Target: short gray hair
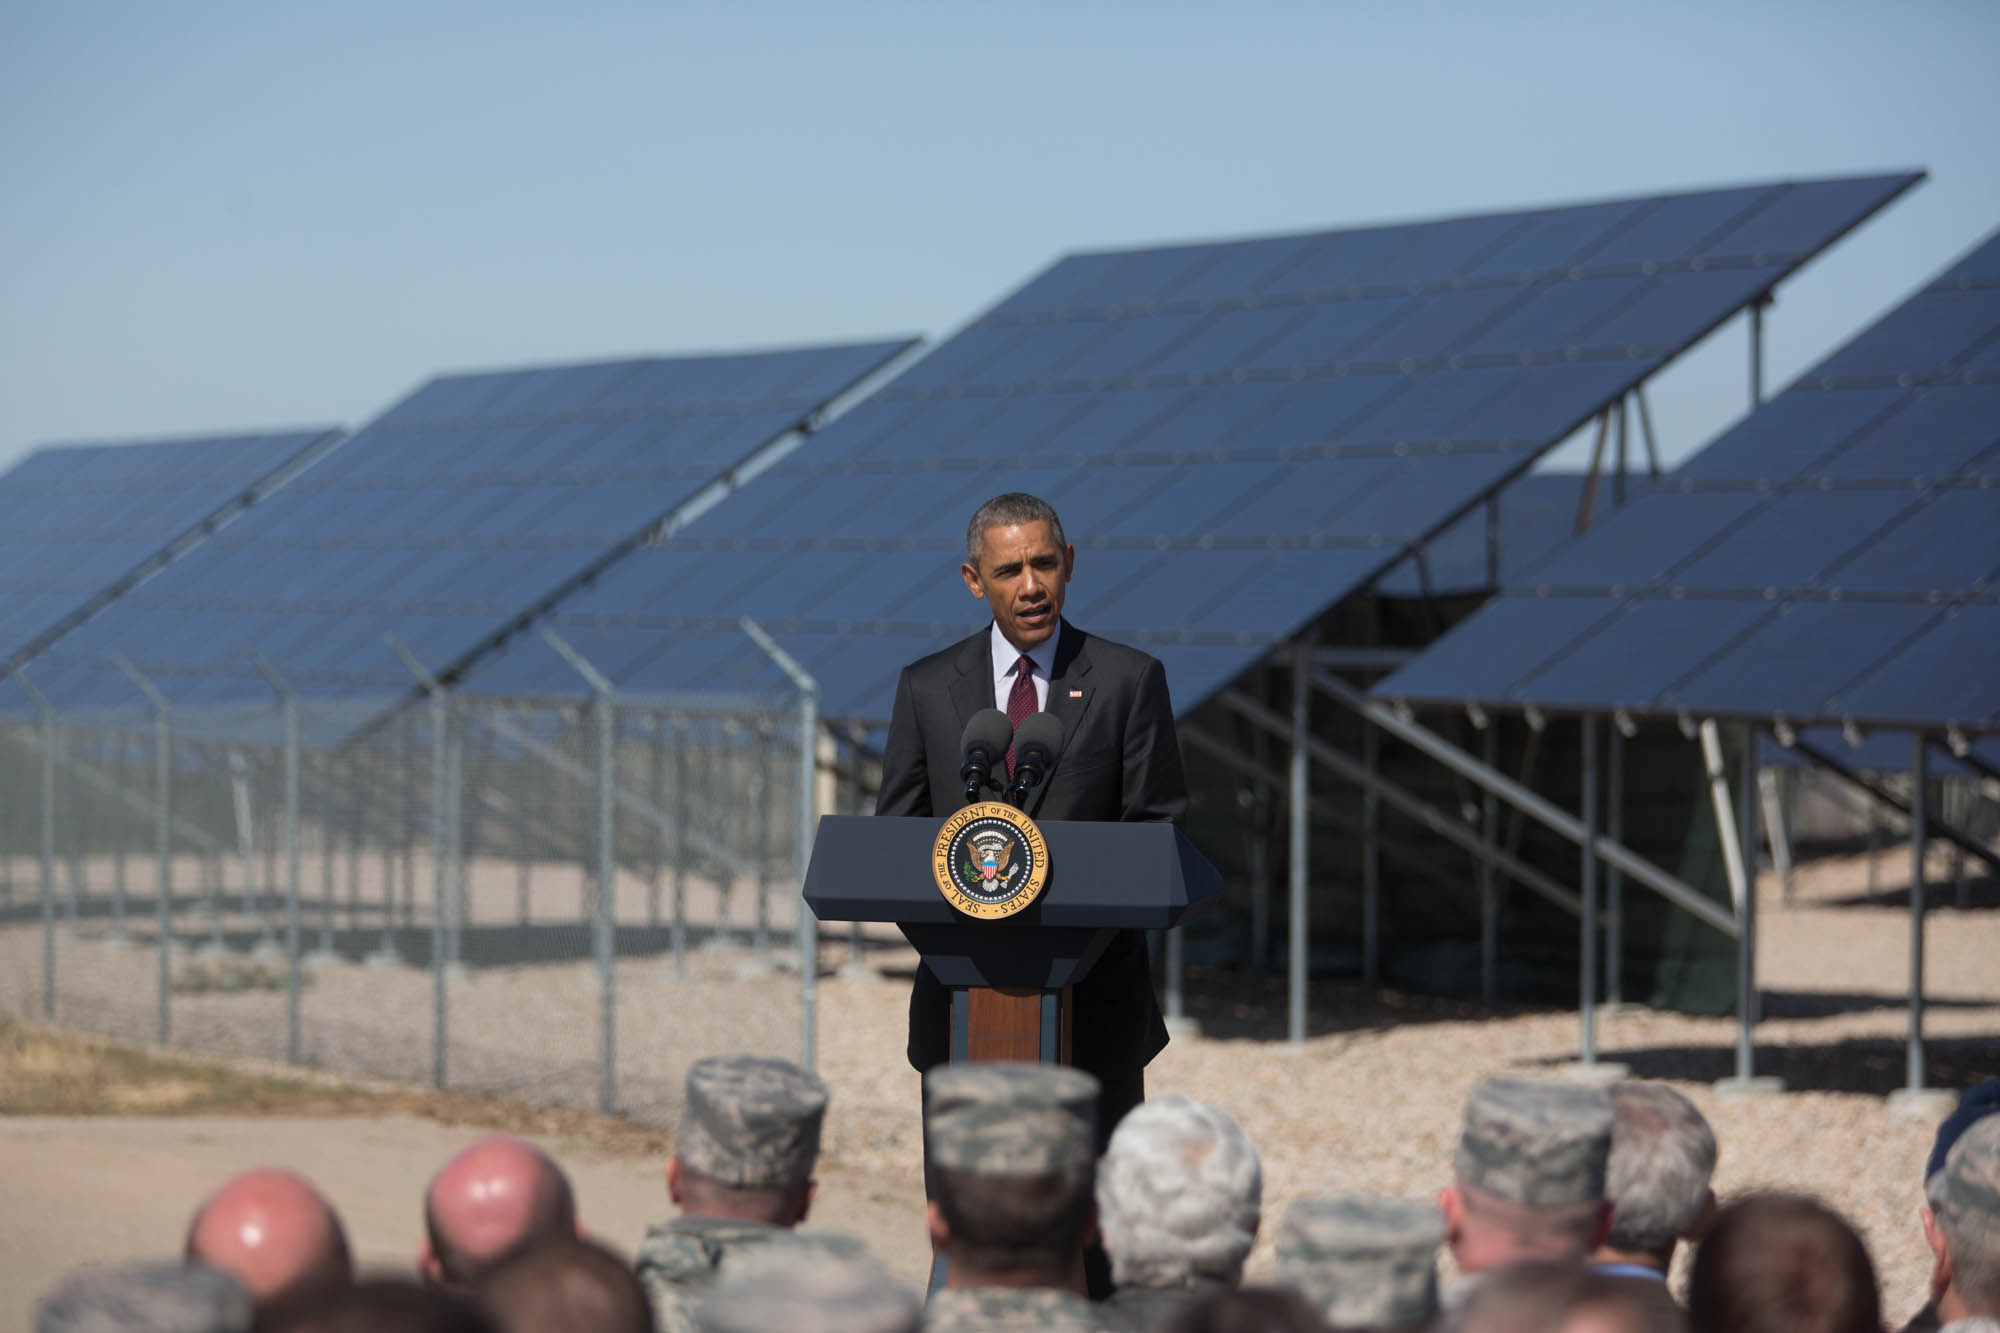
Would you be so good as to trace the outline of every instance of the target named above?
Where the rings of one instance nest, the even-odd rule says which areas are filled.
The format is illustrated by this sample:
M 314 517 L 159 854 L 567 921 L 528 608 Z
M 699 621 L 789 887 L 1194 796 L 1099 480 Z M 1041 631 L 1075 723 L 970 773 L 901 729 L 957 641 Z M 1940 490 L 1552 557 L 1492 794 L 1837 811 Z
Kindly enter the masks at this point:
M 64 1277 L 41 1298 L 36 1314 L 36 1333 L 249 1333 L 253 1319 L 251 1296 L 236 1279 L 218 1270 L 197 1265 L 183 1266 L 149 1262 L 87 1266 Z
M 977 567 L 983 548 L 983 533 L 989 528 L 1023 525 L 1038 522 L 1048 522 L 1058 547 L 1067 546 L 1067 540 L 1060 520 L 1052 506 L 1039 497 L 1023 492 L 1008 492 L 989 499 L 976 510 L 968 524 L 965 545 L 967 561 Z
M 1255 1240 L 1261 1216 L 1261 1163 L 1253 1144 L 1231 1117 L 1208 1105 L 1178 1096 L 1141 1103 L 1120 1122 L 1099 1165 L 1096 1189 L 1100 1225 L 1115 1284 L 1154 1288 L 1182 1286 L 1197 1275 L 1235 1284 Z
M 1629 1081 L 1611 1087 L 1615 1116 L 1605 1189 L 1614 1211 L 1608 1245 L 1623 1251 L 1658 1255 L 1669 1252 L 1701 1214 L 1717 1159 L 1717 1145 L 1711 1126 L 1689 1099 L 1662 1083 Z

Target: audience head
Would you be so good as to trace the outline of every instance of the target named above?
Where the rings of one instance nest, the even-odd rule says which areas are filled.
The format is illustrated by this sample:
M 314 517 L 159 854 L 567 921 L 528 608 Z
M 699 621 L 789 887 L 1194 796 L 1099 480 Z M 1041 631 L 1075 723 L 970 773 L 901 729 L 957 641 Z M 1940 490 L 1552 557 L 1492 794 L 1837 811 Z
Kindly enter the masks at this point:
M 499 1327 L 485 1308 L 465 1294 L 400 1278 L 363 1279 L 320 1299 L 297 1303 L 258 1325 L 275 1333 L 500 1333 Z
M 1881 1322 L 1879 1293 L 1872 1263 L 1860 1238 L 1841 1216 L 1815 1199 L 1789 1193 L 1759 1193 L 1737 1200 L 1721 1210 L 1695 1250 L 1688 1288 L 1688 1309 L 1692 1325 L 1706 1333 L 1879 1333 Z
M 1198 1296 L 1182 1305 L 1158 1327 L 1158 1333 L 1327 1333 L 1328 1328 L 1305 1299 L 1293 1290 L 1271 1287 L 1253 1287 Z
M 64 1277 L 42 1297 L 36 1309 L 36 1333 L 247 1333 L 253 1325 L 252 1296 L 236 1278 L 212 1268 L 150 1263 L 87 1266 Z
M 1469 1273 L 1524 1260 L 1581 1258 L 1602 1243 L 1611 1219 L 1604 1187 L 1614 1119 L 1610 1097 L 1599 1088 L 1498 1075 L 1481 1081 L 1468 1098 L 1456 1159 L 1455 1181 L 1439 1198 L 1459 1270 Z
M 1379 1195 L 1300 1199 L 1287 1210 L 1276 1240 L 1279 1279 L 1302 1292 L 1333 1327 L 1343 1329 L 1417 1328 L 1428 1324 L 1438 1312 L 1436 1266 L 1438 1248 L 1445 1242 L 1445 1225 L 1434 1206 Z
M 1938 1296 L 1940 1318 L 2000 1317 L 2000 1116 L 1988 1116 L 1967 1127 L 1949 1150 L 1943 1166 L 1926 1189 L 1932 1210 L 1925 1229 L 1934 1256 L 1933 1287 Z
M 693 1316 L 698 1333 L 871 1333 L 917 1333 L 924 1323 L 922 1302 L 898 1285 L 873 1260 L 840 1255 L 824 1247 L 779 1239 L 749 1248 L 724 1260 L 717 1282 Z
M 197 1209 L 190 1223 L 184 1245 L 185 1259 L 231 1274 L 246 1289 L 260 1312 L 296 1296 L 321 1293 L 353 1281 L 353 1263 L 342 1223 L 330 1203 L 304 1177 L 278 1168 L 259 1168 L 243 1172 L 229 1180 Z
M 753 1221 L 792 1227 L 806 1218 L 815 1190 L 812 1174 L 817 1159 L 828 1092 L 823 1080 L 786 1061 L 767 1058 L 740 1056 L 703 1059 L 690 1066 L 685 1081 L 684 1110 L 674 1156 L 667 1163 L 668 1194 L 686 1215 Z
M 1095 1127 L 1097 1080 L 1075 1069 L 1031 1064 L 994 1064 L 939 1067 L 926 1076 L 925 1138 L 935 1195 L 926 1213 L 934 1244 L 950 1256 L 952 1285 L 976 1285 L 1002 1277 L 1022 1285 L 1071 1286 L 1081 1281 L 1082 1252 L 1094 1231 Z
M 1621 1082 L 1610 1089 L 1615 1118 L 1607 1170 L 1607 1195 L 1613 1207 L 1611 1230 L 1602 1250 L 1623 1257 L 1652 1259 L 1663 1271 L 1670 1261 L 1678 1239 L 1690 1237 L 1715 1204 L 1709 1183 L 1717 1160 L 1717 1144 L 1710 1124 L 1689 1100 L 1665 1084 L 1653 1082 Z
M 1646 1280 L 1608 1276 L 1572 1262 L 1531 1261 L 1496 1269 L 1483 1278 L 1450 1326 L 1452 1333 L 1686 1333 L 1687 1321 L 1660 1284 Z
M 1099 1224 L 1115 1284 L 1122 1287 L 1182 1287 L 1198 1276 L 1236 1285 L 1255 1240 L 1260 1218 L 1262 1186 L 1260 1159 L 1254 1147 L 1233 1118 L 1205 1104 L 1176 1096 L 1142 1103 L 1121 1119 L 1097 1168 L 1096 1195 Z
M 537 1247 L 503 1264 L 486 1278 L 477 1292 L 505 1333 L 654 1333 L 655 1323 L 650 1302 L 627 1261 L 595 1242 L 572 1238 Z
M 435 1284 L 464 1289 L 472 1287 L 506 1261 L 537 1246 L 577 1236 L 576 1208 L 570 1182 L 557 1164 L 538 1147 L 522 1139 L 502 1135 L 483 1138 L 453 1157 L 434 1177 L 425 1195 L 426 1242 L 418 1263 L 424 1279 Z

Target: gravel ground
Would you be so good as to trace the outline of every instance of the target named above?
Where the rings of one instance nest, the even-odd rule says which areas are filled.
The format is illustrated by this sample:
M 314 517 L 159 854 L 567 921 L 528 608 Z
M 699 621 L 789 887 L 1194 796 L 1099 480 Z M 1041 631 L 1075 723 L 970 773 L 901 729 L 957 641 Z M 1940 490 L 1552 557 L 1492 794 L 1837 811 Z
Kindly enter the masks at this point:
M 1772 996 L 1756 1034 L 1758 1072 L 1781 1075 L 1788 1090 L 1777 1096 L 1719 1099 L 1709 1084 L 1733 1069 L 1734 1022 L 1627 1009 L 1601 1018 L 1599 1056 L 1680 1086 L 1713 1120 L 1723 1148 L 1716 1186 L 1724 1195 L 1764 1185 L 1809 1190 L 1843 1210 L 1865 1234 L 1883 1274 L 1888 1313 L 1899 1321 L 1922 1301 L 1928 1259 L 1914 1215 L 1934 1126 L 1892 1118 L 1882 1097 L 1904 1082 L 1907 855 L 1883 859 L 1879 901 L 1868 900 L 1864 859 L 1826 860 L 1802 868 L 1789 906 L 1767 879 L 1761 887 L 1760 979 Z M 1462 1098 L 1476 1079 L 1498 1070 L 1554 1071 L 1577 1053 L 1580 1027 L 1574 1013 L 1507 1009 L 1350 985 L 1316 985 L 1304 1046 L 1284 1045 L 1282 981 L 1190 974 L 1190 1011 L 1206 1035 L 1179 1037 L 1148 1070 L 1149 1093 L 1197 1096 L 1236 1115 L 1265 1156 L 1268 1219 L 1300 1196 L 1365 1188 L 1427 1198 L 1445 1181 Z M 796 1054 L 800 1021 L 797 976 L 737 979 L 746 949 L 695 950 L 680 981 L 660 954 L 620 961 L 620 1107 L 648 1119 L 672 1120 L 678 1074 L 693 1055 L 737 1048 Z M 451 984 L 451 1082 L 538 1100 L 590 1105 L 596 1097 L 597 989 L 589 961 L 557 958 L 530 965 L 478 968 Z M 871 1178 L 916 1180 L 919 1160 L 918 1081 L 902 1060 L 907 953 L 882 934 L 869 952 L 885 979 L 820 978 L 819 1061 L 836 1094 L 826 1148 L 833 1161 Z M 1929 1083 L 1956 1089 L 2000 1069 L 2000 894 L 1980 879 L 1961 910 L 1949 885 L 1935 891 L 1927 935 Z M 431 981 L 424 971 L 319 963 L 301 1009 L 309 1063 L 381 1076 L 428 1079 Z M 142 1041 L 152 1036 L 152 957 L 85 939 L 62 943 L 59 1021 Z M 176 1040 L 225 1055 L 283 1056 L 283 994 L 256 992 L 176 997 Z M 17 917 L 0 935 L 0 1007 L 22 1015 L 40 1012 L 40 926 Z M 476 874 L 474 926 L 512 909 L 512 871 Z M 634 915 L 644 886 L 621 886 L 621 920 L 632 921 L 637 946 L 657 948 Z M 1253 1275 L 1270 1272 L 1269 1241 L 1252 1258 Z M 837 940 L 822 950 L 824 967 L 846 960 Z M 428 937 L 410 936 L 405 956 L 424 957 Z

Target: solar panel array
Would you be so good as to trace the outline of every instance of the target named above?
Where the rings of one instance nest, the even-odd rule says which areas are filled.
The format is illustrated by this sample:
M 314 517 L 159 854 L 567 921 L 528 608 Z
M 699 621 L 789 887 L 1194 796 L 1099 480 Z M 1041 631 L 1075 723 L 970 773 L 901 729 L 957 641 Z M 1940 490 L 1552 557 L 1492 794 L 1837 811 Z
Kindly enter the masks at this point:
M 744 354 L 650 359 L 439 377 L 412 393 L 265 502 L 60 644 L 42 684 L 60 710 L 133 707 L 134 689 L 108 662 L 121 653 L 134 661 L 183 709 L 269 702 L 273 696 L 246 656 L 253 646 L 308 699 L 405 692 L 414 682 L 383 640 L 391 632 L 431 671 L 444 672 L 554 591 L 591 570 L 711 483 L 802 424 L 912 344 L 899 341 Z
M 0 477 L 0 668 L 15 665 L 86 605 L 193 538 L 231 506 L 249 502 L 312 451 L 331 443 L 337 432 L 325 427 L 310 430 L 125 443 L 52 446 L 33 452 Z
M 1550 559 L 1379 688 L 1382 695 L 1428 701 L 1534 705 L 1551 710 L 1651 712 L 1972 732 L 2000 729 L 2000 349 L 2000 232 L 1679 468 L 1665 483 Z
M 1180 707 L 1200 701 L 1333 603 L 1369 582 L 1653 371 L 1920 178 L 1906 174 L 1710 191 L 1357 230 L 1074 256 L 1061 260 L 926 357 L 748 490 L 660 546 L 625 559 L 555 617 L 564 634 L 629 692 L 658 693 L 784 684 L 736 622 L 752 616 L 815 675 L 833 716 L 884 719 L 899 664 L 967 633 L 983 620 L 956 577 L 966 517 L 984 497 L 1018 488 L 1050 499 L 1080 549 L 1067 613 L 1091 631 L 1143 645 L 1165 660 Z M 495 694 L 575 688 L 573 676 L 542 647 L 526 641 L 467 682 Z

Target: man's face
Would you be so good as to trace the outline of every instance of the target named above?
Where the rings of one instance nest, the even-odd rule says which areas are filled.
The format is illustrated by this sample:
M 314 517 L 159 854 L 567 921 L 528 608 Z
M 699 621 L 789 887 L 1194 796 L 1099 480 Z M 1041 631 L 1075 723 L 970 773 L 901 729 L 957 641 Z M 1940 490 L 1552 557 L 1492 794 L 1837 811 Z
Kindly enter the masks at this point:
M 1074 546 L 1057 544 L 1052 525 L 1043 520 L 1026 524 L 988 527 L 983 531 L 978 564 L 962 563 L 961 574 L 974 596 L 988 601 L 1001 634 L 1017 649 L 1025 653 L 1047 641 L 1055 631 L 1074 564 Z

